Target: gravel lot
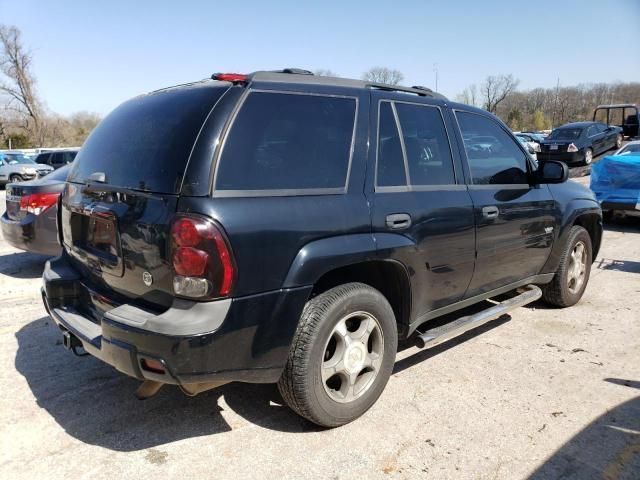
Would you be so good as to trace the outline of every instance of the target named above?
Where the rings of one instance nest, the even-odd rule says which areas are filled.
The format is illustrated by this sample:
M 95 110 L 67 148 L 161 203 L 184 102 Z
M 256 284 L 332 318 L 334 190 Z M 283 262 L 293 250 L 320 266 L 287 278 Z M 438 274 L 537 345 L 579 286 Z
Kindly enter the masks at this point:
M 600 255 L 593 269 L 590 283 L 582 302 L 571 309 L 555 310 L 538 303 L 426 352 L 411 348 L 400 353 L 393 375 L 384 394 L 368 414 L 352 424 L 333 430 L 322 430 L 304 422 L 283 406 L 274 386 L 231 384 L 191 399 L 172 388 L 164 388 L 156 398 L 141 402 L 132 397 L 137 383 L 91 357 L 77 358 L 62 348 L 60 336 L 48 318 L 39 298 L 40 277 L 45 258 L 13 249 L 0 240 L 0 479 L 58 478 L 137 479 L 161 475 L 165 478 L 340 478 L 539 479 L 640 478 L 640 219 L 627 219 L 608 225 Z M 0 211 L 5 205 L 4 190 L 0 194 Z

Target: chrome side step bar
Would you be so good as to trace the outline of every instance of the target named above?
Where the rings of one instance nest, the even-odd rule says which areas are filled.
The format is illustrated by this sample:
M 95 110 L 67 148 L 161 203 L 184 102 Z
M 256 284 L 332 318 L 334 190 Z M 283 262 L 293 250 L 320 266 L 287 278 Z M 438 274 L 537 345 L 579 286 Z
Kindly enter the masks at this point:
M 454 321 L 444 325 L 430 329 L 417 336 L 415 344 L 419 348 L 430 348 L 447 341 L 466 332 L 498 318 L 510 311 L 533 302 L 541 298 L 542 292 L 540 288 L 534 285 L 529 285 L 518 290 L 519 295 L 504 301 L 473 315 L 462 317 Z

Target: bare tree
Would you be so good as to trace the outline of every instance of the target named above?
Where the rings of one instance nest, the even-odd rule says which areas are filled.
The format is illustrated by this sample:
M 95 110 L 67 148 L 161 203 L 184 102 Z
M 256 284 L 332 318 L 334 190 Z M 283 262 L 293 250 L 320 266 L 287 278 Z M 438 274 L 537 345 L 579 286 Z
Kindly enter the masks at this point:
M 339 77 L 339 75 L 329 69 L 317 69 L 313 71 L 314 75 L 318 76 L 335 77 Z
M 498 75 L 496 76 L 488 76 L 482 85 L 481 90 L 484 100 L 484 108 L 492 113 L 496 113 L 498 105 L 508 97 L 516 88 L 519 83 L 519 80 L 513 78 L 513 75 Z
M 455 99 L 461 103 L 464 103 L 468 105 L 477 106 L 477 88 L 475 84 L 474 84 L 464 89 L 462 93 L 457 95 Z
M 373 67 L 362 75 L 362 79 L 369 82 L 376 83 L 383 83 L 391 85 L 397 85 L 404 80 L 403 74 L 398 70 L 392 69 L 385 67 Z
M 23 127 L 38 145 L 42 145 L 42 109 L 35 92 L 35 79 L 30 70 L 32 55 L 23 47 L 20 30 L 13 26 L 0 25 L 0 75 L 0 95 L 6 97 L 5 108 L 18 114 L 23 120 Z

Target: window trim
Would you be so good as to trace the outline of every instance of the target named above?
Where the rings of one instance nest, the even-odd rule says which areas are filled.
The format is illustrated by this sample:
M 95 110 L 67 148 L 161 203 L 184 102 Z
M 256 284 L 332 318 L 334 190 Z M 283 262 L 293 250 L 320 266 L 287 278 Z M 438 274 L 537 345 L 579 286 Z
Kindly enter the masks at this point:
M 446 122 L 445 117 L 440 106 L 402 100 L 384 99 L 379 99 L 377 110 L 376 141 L 376 153 L 374 181 L 374 193 L 383 193 L 415 192 L 426 191 L 461 190 L 466 189 L 466 185 L 458 183 L 458 173 L 456 168 L 451 139 Z M 398 113 L 395 105 L 396 103 L 437 109 L 443 124 L 449 148 L 452 170 L 454 177 L 454 183 L 450 184 L 428 185 L 413 185 L 411 181 L 407 155 L 402 128 Z M 378 178 L 378 167 L 380 144 L 380 116 L 381 106 L 384 101 L 390 103 L 399 135 L 405 170 L 406 185 L 390 186 L 380 186 L 377 184 Z
M 312 196 L 346 194 L 348 190 L 356 141 L 356 133 L 358 124 L 359 104 L 359 97 L 351 95 L 329 94 L 313 92 L 305 92 L 285 90 L 257 89 L 249 88 L 239 101 L 222 133 L 223 139 L 214 155 L 214 163 L 215 167 L 211 191 L 212 198 L 244 197 Z M 243 189 L 224 190 L 216 188 L 221 158 L 231 131 L 243 106 L 251 93 L 262 93 L 309 96 L 351 99 L 355 101 L 352 136 L 350 145 L 346 176 L 344 186 L 339 187 L 313 188 L 247 190 Z
M 469 174 L 468 182 L 467 184 L 469 188 L 473 187 L 477 190 L 484 189 L 494 189 L 499 186 L 501 190 L 512 189 L 530 189 L 531 187 L 530 183 L 522 184 L 475 184 L 463 136 L 462 130 L 460 126 L 457 113 L 460 112 L 479 116 L 487 119 L 495 124 L 504 132 L 509 136 L 515 136 L 510 132 L 504 128 L 502 124 L 489 116 L 484 114 L 458 108 L 453 108 L 452 110 L 462 142 L 462 148 L 464 155 L 464 160 L 466 163 Z M 524 156 L 528 177 L 532 172 L 532 163 L 529 154 L 524 149 L 520 142 L 511 138 Z

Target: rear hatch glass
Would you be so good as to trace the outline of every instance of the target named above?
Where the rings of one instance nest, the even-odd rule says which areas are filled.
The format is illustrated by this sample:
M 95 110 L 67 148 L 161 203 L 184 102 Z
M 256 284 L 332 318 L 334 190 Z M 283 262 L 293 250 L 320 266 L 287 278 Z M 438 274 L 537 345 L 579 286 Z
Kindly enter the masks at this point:
M 207 116 L 217 101 L 228 88 L 199 85 L 173 88 L 134 98 L 122 104 L 106 117 L 89 136 L 77 156 L 67 181 L 78 183 L 86 183 L 91 181 L 89 177 L 94 174 L 106 184 L 149 192 L 166 193 L 179 193 L 191 151 L 198 134 Z

